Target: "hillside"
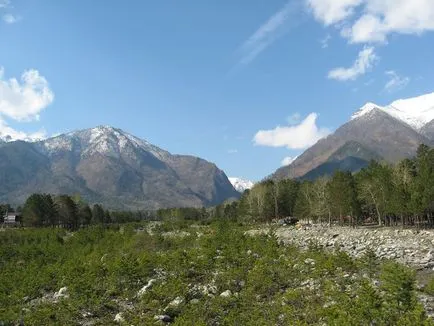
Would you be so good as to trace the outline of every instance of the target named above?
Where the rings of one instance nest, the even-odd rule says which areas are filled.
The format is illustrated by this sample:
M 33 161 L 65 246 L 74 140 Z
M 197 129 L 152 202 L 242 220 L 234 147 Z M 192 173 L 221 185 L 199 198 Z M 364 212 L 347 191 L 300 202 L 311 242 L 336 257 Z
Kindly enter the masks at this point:
M 309 148 L 290 165 L 279 169 L 271 176 L 276 179 L 291 177 L 301 177 L 315 170 L 312 174 L 320 176 L 321 169 L 329 173 L 343 165 L 335 163 L 338 161 L 346 161 L 346 170 L 355 171 L 364 166 L 360 160 L 354 160 L 354 166 L 348 166 L 348 158 L 353 157 L 367 161 L 371 159 L 384 160 L 392 163 L 415 155 L 418 146 L 423 143 L 432 146 L 434 142 L 434 122 L 432 118 L 434 111 L 434 93 L 417 98 L 397 101 L 386 107 L 382 107 L 371 103 L 367 104 L 357 111 L 348 122 L 341 126 L 332 134 L 320 140 L 316 144 Z M 363 149 L 363 155 L 354 155 L 353 150 L 345 147 L 346 144 L 355 144 Z M 320 167 L 325 163 L 326 167 Z
M 224 172 L 213 164 L 197 157 L 172 154 L 121 130 L 111 127 L 102 126 L 61 135 L 37 143 L 17 142 L 9 142 L 0 144 L 0 183 L 4 185 L 0 191 L 0 200 L 13 204 L 22 204 L 31 193 L 38 192 L 74 194 L 78 193 L 86 200 L 92 203 L 101 203 L 111 209 L 153 209 L 163 207 L 198 207 L 218 204 L 230 198 L 236 198 L 240 195 L 233 187 Z

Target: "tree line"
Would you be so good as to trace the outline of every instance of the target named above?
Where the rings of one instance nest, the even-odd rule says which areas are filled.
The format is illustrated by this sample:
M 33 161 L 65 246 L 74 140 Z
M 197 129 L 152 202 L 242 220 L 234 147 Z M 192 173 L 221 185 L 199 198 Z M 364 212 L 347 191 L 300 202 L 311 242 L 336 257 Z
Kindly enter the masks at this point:
M 123 223 L 137 221 L 148 217 L 147 212 L 135 211 L 109 211 L 99 204 L 89 205 L 78 196 L 43 194 L 35 193 L 28 197 L 23 207 L 17 207 L 16 211 L 20 218 L 20 223 L 25 226 L 40 227 L 60 227 L 75 230 L 80 227 L 95 224 Z M 0 205 L 0 210 L 3 214 L 9 212 L 15 212 L 11 205 Z
M 363 223 L 375 223 L 379 225 L 392 225 L 434 227 L 434 150 L 425 145 L 420 145 L 416 157 L 412 159 L 405 159 L 394 165 L 371 161 L 369 166 L 354 174 L 343 171 L 336 171 L 332 177 L 321 177 L 313 181 L 300 181 L 288 179 L 278 181 L 270 180 L 263 181 L 244 193 L 239 201 L 217 206 L 214 211 L 214 215 L 231 219 L 258 220 L 262 221 L 291 216 L 310 222 L 333 224 L 348 224 L 355 225 Z
M 310 222 L 342 225 L 346 224 L 355 225 L 363 223 L 373 223 L 391 226 L 398 225 L 405 226 L 434 227 L 434 150 L 425 145 L 420 145 L 415 158 L 405 159 L 394 165 L 373 161 L 365 168 L 354 174 L 344 171 L 336 171 L 332 177 L 321 177 L 313 181 L 303 181 L 291 179 L 263 181 L 244 193 L 239 200 L 225 203 L 211 208 L 170 208 L 153 211 L 110 211 L 98 204 L 90 206 L 77 196 L 41 194 L 34 194 L 29 197 L 22 208 L 18 208 L 24 225 L 41 227 L 58 226 L 73 229 L 92 224 L 120 223 L 143 220 L 163 220 L 178 219 L 187 220 L 226 219 L 241 221 L 267 221 L 287 217 L 293 217 Z M 0 212 L 10 209 L 9 205 L 0 205 Z

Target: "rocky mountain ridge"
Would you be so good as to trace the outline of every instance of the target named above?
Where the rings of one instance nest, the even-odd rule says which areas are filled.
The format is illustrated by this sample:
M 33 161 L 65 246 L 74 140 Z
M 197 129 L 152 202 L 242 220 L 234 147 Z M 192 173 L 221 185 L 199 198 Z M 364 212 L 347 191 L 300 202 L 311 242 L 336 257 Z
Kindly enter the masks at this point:
M 30 143 L 19 141 L 0 144 L 0 182 L 7 185 L 0 192 L 0 201 L 20 204 L 33 192 L 80 194 L 88 201 L 101 203 L 110 208 L 127 209 L 153 209 L 163 207 L 207 206 L 217 204 L 231 198 L 236 198 L 240 195 L 233 187 L 224 173 L 213 164 L 196 157 L 184 155 L 175 155 L 119 129 L 108 126 L 100 126 L 95 128 L 77 131 L 57 136 L 46 140 Z
M 310 173 L 316 175 L 330 174 L 335 170 L 344 166 L 346 170 L 354 172 L 367 165 L 371 159 L 382 160 L 393 163 L 399 160 L 415 155 L 418 146 L 423 143 L 431 146 L 434 145 L 434 92 L 417 98 L 395 101 L 391 105 L 384 107 L 369 103 L 356 112 L 349 121 L 340 127 L 332 134 L 320 140 L 301 155 L 290 165 L 279 169 L 271 177 L 279 179 L 290 177 L 301 178 Z M 364 154 L 362 157 L 351 149 L 356 142 Z M 349 160 L 355 163 L 348 165 Z

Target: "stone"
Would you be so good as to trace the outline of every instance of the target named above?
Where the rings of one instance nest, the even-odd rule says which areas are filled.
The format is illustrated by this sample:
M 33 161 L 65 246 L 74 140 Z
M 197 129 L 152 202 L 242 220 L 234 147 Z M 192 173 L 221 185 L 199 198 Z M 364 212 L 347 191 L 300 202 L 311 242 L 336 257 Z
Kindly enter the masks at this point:
M 304 263 L 310 265 L 314 266 L 315 264 L 315 260 L 314 260 L 310 258 L 309 258 L 305 260 Z
M 59 291 L 54 294 L 53 298 L 56 299 L 68 298 L 69 296 L 68 292 L 68 288 L 66 287 L 62 287 Z
M 232 294 L 233 293 L 229 290 L 227 290 L 223 292 L 219 295 L 222 297 L 226 297 L 226 298 L 231 296 Z
M 104 263 L 108 255 L 109 254 L 105 254 L 101 257 L 100 262 L 103 263 Z
M 149 280 L 147 284 L 140 289 L 137 294 L 138 297 L 142 297 L 147 291 L 156 281 L 155 279 L 150 279 L 152 280 Z
M 114 319 L 115 322 L 120 323 L 124 322 L 125 321 L 122 315 L 122 313 L 118 313 L 118 315 L 117 313 Z
M 175 298 L 172 302 L 170 302 L 168 306 L 171 307 L 177 307 L 183 303 L 184 301 L 185 300 L 181 297 L 179 297 Z
M 156 315 L 155 317 L 154 315 L 154 320 L 161 321 L 165 323 L 169 323 L 173 320 L 172 319 L 169 315 Z

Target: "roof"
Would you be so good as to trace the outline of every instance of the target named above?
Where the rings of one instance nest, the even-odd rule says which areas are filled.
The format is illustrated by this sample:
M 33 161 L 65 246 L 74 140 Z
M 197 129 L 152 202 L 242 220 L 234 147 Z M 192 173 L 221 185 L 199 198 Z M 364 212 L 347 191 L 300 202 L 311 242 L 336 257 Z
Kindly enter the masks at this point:
M 4 223 L 14 223 L 18 222 L 16 216 L 8 216 L 4 218 Z

